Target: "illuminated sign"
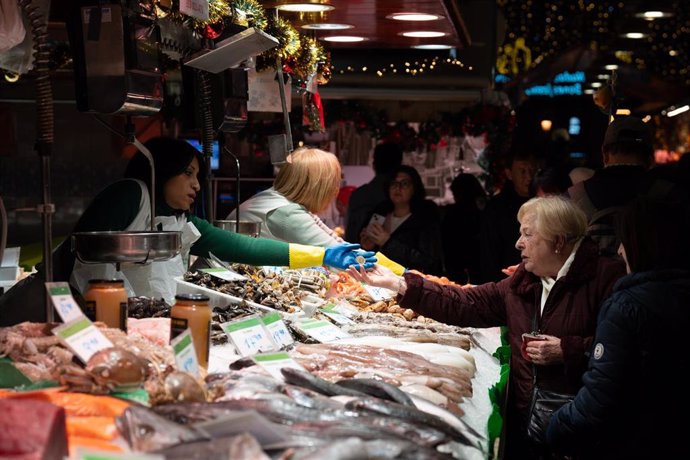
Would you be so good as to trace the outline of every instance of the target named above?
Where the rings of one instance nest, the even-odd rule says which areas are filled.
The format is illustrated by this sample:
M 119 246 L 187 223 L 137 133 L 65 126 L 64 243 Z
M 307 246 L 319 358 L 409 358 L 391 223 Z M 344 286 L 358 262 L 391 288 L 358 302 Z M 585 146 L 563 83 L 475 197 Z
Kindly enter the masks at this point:
M 570 72 L 566 71 L 558 74 L 553 78 L 552 82 L 542 85 L 537 85 L 531 86 L 525 89 L 526 96 L 544 96 L 548 97 L 561 96 L 579 96 L 583 94 L 583 85 L 587 79 L 584 71 L 580 71 Z M 495 83 L 506 84 L 512 80 L 507 74 L 498 73 L 495 77 Z

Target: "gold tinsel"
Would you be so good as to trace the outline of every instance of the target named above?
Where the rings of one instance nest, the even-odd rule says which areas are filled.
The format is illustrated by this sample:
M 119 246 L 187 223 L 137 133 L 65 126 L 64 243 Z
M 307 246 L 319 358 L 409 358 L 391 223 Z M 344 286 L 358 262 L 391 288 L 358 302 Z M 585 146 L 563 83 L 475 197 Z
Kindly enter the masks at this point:
M 314 38 L 302 35 L 300 38 L 300 44 L 299 53 L 296 57 L 295 74 L 302 79 L 306 79 L 317 71 L 317 65 L 324 55 L 323 47 Z
M 273 17 L 268 20 L 268 25 L 265 31 L 270 35 L 276 38 L 279 42 L 278 46 L 262 54 L 262 57 L 273 60 L 277 57 L 285 59 L 296 54 L 300 48 L 300 36 L 296 29 L 287 21 L 279 17 Z
M 257 0 L 235 0 L 231 2 L 232 16 L 232 21 L 233 23 L 245 26 L 251 26 L 261 30 L 265 30 L 268 24 L 264 8 L 261 5 Z

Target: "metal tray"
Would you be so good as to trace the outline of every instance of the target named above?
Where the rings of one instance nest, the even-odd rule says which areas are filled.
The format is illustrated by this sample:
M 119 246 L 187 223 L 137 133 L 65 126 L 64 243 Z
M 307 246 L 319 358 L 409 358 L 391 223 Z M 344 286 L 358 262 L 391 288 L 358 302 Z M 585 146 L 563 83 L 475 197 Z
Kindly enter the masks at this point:
M 261 222 L 256 222 L 246 221 L 240 220 L 239 225 L 239 233 L 257 238 L 260 237 L 261 227 Z M 236 228 L 236 220 L 215 220 L 214 223 L 215 226 L 228 231 L 235 232 Z
M 84 263 L 145 263 L 149 262 L 167 260 L 177 255 L 181 248 L 181 232 L 175 231 L 163 231 L 157 232 L 141 231 L 133 232 L 78 232 L 73 234 L 71 240 L 71 247 L 77 258 Z

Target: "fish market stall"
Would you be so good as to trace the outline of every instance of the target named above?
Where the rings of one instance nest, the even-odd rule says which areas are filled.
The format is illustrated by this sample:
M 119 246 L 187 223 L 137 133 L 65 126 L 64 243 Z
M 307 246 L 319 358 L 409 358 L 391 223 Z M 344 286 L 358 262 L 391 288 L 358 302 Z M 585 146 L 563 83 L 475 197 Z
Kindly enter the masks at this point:
M 27 393 L 8 390 L 0 394 L 1 400 L 21 405 L 33 400 L 65 408 L 65 429 L 50 429 L 50 443 L 65 436 L 74 455 L 77 448 L 162 454 L 167 458 L 190 458 L 190 451 L 205 456 L 235 448 L 232 458 L 264 458 L 291 448 L 292 458 L 337 458 L 337 452 L 360 452 L 363 458 L 448 458 L 481 459 L 495 458 L 494 433 L 488 428 L 497 408 L 491 390 L 500 381 L 501 365 L 493 355 L 500 346 L 499 329 L 462 329 L 401 311 L 392 299 L 375 300 L 369 287 L 355 285 L 342 273 L 335 275 L 319 271 L 296 272 L 232 266 L 245 280 L 232 286 L 207 273 L 189 273 L 178 282 L 178 293 L 216 293 L 209 336 L 211 341 L 208 367 L 189 368 L 181 358 L 182 340 L 168 345 L 171 330 L 170 305 L 147 298 L 129 298 L 128 333 L 94 324 L 114 346 L 85 361 L 76 358 L 64 341 L 51 332 L 55 325 L 24 324 L 0 330 L 0 352 L 10 359 L 4 364 L 26 376 L 20 382 L 30 386 L 52 381 L 60 387 Z M 88 399 L 98 423 L 91 424 L 69 409 Z M 253 326 L 267 335 L 246 334 Z M 142 435 L 144 426 L 154 427 L 153 433 Z

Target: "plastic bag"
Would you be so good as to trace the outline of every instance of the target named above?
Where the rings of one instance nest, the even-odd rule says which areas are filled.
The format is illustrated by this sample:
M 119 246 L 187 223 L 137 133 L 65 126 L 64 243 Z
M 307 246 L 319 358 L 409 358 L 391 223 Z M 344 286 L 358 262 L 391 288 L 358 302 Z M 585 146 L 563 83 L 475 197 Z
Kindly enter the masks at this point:
M 0 53 L 7 51 L 19 44 L 24 40 L 26 33 L 21 12 L 16 0 L 0 0 Z

